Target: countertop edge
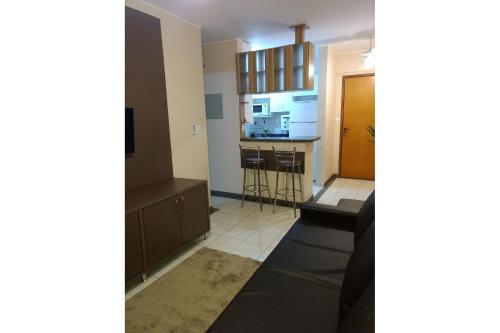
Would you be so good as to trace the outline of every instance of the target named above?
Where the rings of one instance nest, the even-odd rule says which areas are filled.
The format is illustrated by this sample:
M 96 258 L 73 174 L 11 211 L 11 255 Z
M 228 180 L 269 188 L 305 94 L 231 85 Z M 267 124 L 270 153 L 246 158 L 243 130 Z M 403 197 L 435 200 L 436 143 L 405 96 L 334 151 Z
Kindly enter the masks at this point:
M 264 137 L 254 138 L 244 137 L 240 138 L 240 141 L 253 142 L 287 142 L 291 143 L 296 142 L 313 142 L 321 139 L 321 137 L 319 136 L 313 136 L 311 137 L 298 137 L 294 138 L 282 137 Z

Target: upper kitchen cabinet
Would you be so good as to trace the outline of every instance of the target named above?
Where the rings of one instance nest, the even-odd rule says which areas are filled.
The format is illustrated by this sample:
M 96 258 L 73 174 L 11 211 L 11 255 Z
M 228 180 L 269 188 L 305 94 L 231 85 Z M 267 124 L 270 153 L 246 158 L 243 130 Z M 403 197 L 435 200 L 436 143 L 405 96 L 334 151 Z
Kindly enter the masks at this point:
M 266 61 L 266 50 L 261 50 L 253 52 L 255 56 L 255 75 L 256 79 L 255 86 L 255 93 L 264 93 L 269 91 L 268 83 L 269 83 L 267 78 L 266 71 L 268 61 Z
M 293 45 L 293 90 L 309 90 L 314 89 L 314 45 L 309 42 L 297 44 Z
M 256 84 L 255 77 L 256 73 L 255 62 L 255 52 L 247 52 L 243 53 L 236 54 L 236 64 L 237 82 L 237 86 L 238 94 L 243 94 L 254 93 L 256 90 Z
M 267 50 L 269 55 L 269 72 L 268 70 L 270 92 L 274 92 L 287 91 L 292 89 L 292 74 L 291 65 L 293 48 L 290 44 L 289 46 L 278 47 L 271 49 Z
M 236 54 L 237 89 L 239 94 L 250 94 L 259 93 L 280 92 L 296 90 L 309 90 L 314 89 L 314 45 L 309 42 L 295 44 L 263 50 L 240 53 Z

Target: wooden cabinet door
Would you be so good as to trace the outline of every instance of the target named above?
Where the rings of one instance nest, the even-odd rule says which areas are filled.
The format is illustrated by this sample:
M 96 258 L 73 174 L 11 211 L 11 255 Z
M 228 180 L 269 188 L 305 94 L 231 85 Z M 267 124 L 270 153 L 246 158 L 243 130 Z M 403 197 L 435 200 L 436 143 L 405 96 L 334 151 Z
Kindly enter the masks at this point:
M 251 51 L 249 52 L 248 53 L 248 65 L 249 83 L 249 87 L 248 92 L 251 93 L 256 93 L 257 91 L 257 87 L 256 66 L 256 53 L 255 51 Z
M 250 84 L 249 82 L 250 78 L 248 58 L 248 53 L 237 53 L 236 56 L 236 70 L 237 88 L 238 94 L 243 95 L 249 93 L 249 88 Z
M 304 89 L 310 90 L 314 89 L 314 79 L 315 65 L 314 61 L 315 57 L 315 48 L 313 44 L 309 42 L 304 42 L 304 56 L 303 54 L 304 61 L 304 80 L 303 78 L 304 85 Z
M 175 197 L 143 209 L 143 221 L 146 252 L 147 266 L 149 268 L 176 250 L 182 245 L 181 234 L 181 223 L 180 206 L 178 197 Z
M 126 215 L 125 218 L 125 282 L 137 276 L 143 272 L 144 268 L 143 253 L 142 246 L 141 231 L 139 219 L 139 210 Z
M 266 82 L 267 92 L 272 92 L 276 91 L 275 86 L 275 72 L 274 53 L 275 53 L 274 49 L 266 49 L 265 52 L 265 58 L 266 78 Z M 278 75 L 278 79 L 279 81 L 279 77 Z
M 287 91 L 291 91 L 293 88 L 293 73 L 294 69 L 293 60 L 293 45 L 286 45 L 288 46 L 284 46 L 284 62 L 285 60 L 284 67 L 284 90 Z
M 191 240 L 209 230 L 208 197 L 207 186 L 203 185 L 186 192 L 182 196 L 182 207 L 182 242 L 185 243 Z

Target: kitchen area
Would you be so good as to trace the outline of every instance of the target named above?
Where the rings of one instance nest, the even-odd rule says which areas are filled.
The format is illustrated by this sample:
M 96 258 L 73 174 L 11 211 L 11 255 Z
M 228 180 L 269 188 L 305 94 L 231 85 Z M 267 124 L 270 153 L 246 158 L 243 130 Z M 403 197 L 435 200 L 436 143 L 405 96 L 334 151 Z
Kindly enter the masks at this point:
M 291 150 L 295 149 L 297 156 L 301 156 L 300 172 L 303 174 L 301 199 L 307 201 L 312 195 L 312 191 L 316 176 L 316 142 L 321 139 L 318 135 L 318 91 L 317 54 L 314 44 L 304 41 L 304 25 L 294 27 L 297 43 L 274 48 L 240 53 L 236 55 L 237 88 L 240 104 L 240 146 L 256 145 L 263 151 L 263 155 L 266 160 L 266 170 L 274 174 L 276 170 L 273 151 L 276 149 Z M 276 185 L 272 175 L 270 187 L 274 189 Z M 286 182 L 277 187 L 287 187 Z
M 259 166 L 262 175 L 265 169 L 267 176 L 262 176 L 262 183 L 267 183 L 273 200 L 275 196 L 277 169 L 273 149 L 291 150 L 295 149 L 296 159 L 300 164 L 295 173 L 296 181 L 304 191 L 296 197 L 297 203 L 309 200 L 312 196 L 316 170 L 316 147 L 320 139 L 318 119 L 318 55 L 314 44 L 304 40 L 305 25 L 299 25 L 290 30 L 295 31 L 295 43 L 265 49 L 253 50 L 251 46 L 239 40 L 209 45 L 204 48 L 206 106 L 207 118 L 211 187 L 213 195 L 228 196 L 241 195 L 243 182 L 247 173 L 247 183 L 254 179 L 241 158 L 240 146 L 258 148 L 265 163 Z M 280 172 L 278 188 L 286 188 L 285 175 Z M 241 159 L 241 163 L 237 169 L 233 163 Z M 284 201 L 291 202 L 290 197 Z M 291 180 L 288 187 L 292 187 Z
M 254 95 L 247 100 L 250 110 L 245 113 L 251 116 L 245 117 L 244 133 L 246 137 L 256 138 L 261 137 L 290 137 L 317 136 L 317 90 L 302 92 L 288 92 L 265 94 Z
M 303 166 L 304 178 L 304 197 L 306 201 L 311 197 L 315 177 L 316 163 L 316 142 L 321 138 L 318 136 L 317 109 L 317 75 L 315 75 L 315 89 L 300 91 L 280 92 L 264 94 L 245 95 L 242 105 L 245 110 L 244 122 L 240 141 L 242 146 L 257 146 L 264 151 L 270 151 L 274 149 L 291 149 L 295 148 L 298 154 L 304 155 Z M 274 175 L 269 177 L 270 187 L 275 189 Z M 285 186 L 282 183 L 279 187 Z M 297 197 L 298 202 L 302 201 Z M 275 170 L 267 170 L 272 172 Z

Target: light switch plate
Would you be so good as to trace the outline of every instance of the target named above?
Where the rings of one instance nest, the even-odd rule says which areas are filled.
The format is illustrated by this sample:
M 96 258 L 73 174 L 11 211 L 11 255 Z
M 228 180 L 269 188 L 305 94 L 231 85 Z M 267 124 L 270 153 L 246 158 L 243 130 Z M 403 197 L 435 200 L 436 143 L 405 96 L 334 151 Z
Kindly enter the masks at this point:
M 199 125 L 192 125 L 192 135 L 199 135 L 201 130 L 201 126 Z

